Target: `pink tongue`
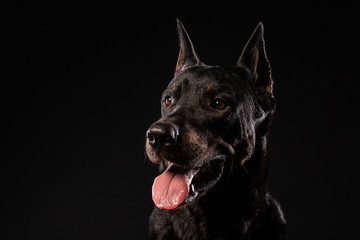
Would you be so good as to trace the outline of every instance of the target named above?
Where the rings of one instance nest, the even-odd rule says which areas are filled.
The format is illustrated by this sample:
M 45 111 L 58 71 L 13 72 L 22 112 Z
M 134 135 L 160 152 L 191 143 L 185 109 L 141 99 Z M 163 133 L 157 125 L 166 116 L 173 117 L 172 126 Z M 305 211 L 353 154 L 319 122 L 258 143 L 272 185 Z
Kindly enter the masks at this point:
M 191 169 L 185 170 L 173 164 L 169 164 L 171 165 L 160 175 L 155 179 L 152 188 L 152 197 L 155 204 L 158 208 L 167 209 L 171 209 L 175 208 L 184 201 L 189 191 L 189 186 L 193 177 L 197 172 L 197 170 Z

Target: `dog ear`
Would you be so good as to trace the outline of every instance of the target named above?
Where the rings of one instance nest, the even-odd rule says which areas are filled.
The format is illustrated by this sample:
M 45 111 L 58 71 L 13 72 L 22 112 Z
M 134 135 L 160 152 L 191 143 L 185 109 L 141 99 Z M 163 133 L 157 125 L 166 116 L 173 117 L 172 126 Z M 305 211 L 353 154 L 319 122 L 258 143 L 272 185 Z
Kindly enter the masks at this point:
M 178 58 L 175 71 L 175 76 L 182 70 L 189 66 L 199 65 L 202 64 L 195 52 L 193 46 L 193 45 L 189 36 L 181 21 L 177 18 L 177 27 L 179 39 L 180 47 Z
M 262 23 L 260 22 L 254 31 L 243 50 L 242 54 L 238 60 L 237 65 L 249 69 L 251 73 L 254 77 L 254 85 L 257 90 L 264 91 L 268 93 L 272 94 L 273 88 L 273 81 L 271 75 L 271 69 L 270 64 L 267 57 L 265 49 L 264 32 L 264 28 Z

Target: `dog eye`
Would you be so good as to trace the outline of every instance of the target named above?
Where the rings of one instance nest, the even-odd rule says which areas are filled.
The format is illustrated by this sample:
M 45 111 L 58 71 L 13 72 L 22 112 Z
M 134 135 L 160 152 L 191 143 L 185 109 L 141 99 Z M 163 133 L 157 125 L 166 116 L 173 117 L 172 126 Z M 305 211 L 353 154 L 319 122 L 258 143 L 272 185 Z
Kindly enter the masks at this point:
M 216 99 L 212 102 L 211 107 L 212 107 L 218 110 L 222 110 L 224 109 L 228 106 L 227 103 L 222 100 L 218 99 Z
M 172 103 L 172 98 L 170 96 L 166 96 L 164 99 L 165 104 L 166 106 L 170 106 Z

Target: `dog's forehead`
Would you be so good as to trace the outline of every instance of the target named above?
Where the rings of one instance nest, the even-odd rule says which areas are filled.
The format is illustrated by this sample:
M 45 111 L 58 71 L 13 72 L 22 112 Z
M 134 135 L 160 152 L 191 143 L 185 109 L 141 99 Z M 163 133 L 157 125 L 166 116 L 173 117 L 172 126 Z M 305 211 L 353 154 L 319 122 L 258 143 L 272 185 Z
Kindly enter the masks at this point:
M 201 89 L 209 91 L 215 91 L 222 88 L 235 88 L 239 83 L 238 78 L 231 69 L 228 70 L 223 68 L 217 67 L 202 66 L 200 67 L 196 67 L 190 68 L 178 74 L 170 83 L 168 87 L 172 92 L 176 91 L 180 88 L 188 88 L 187 90 Z

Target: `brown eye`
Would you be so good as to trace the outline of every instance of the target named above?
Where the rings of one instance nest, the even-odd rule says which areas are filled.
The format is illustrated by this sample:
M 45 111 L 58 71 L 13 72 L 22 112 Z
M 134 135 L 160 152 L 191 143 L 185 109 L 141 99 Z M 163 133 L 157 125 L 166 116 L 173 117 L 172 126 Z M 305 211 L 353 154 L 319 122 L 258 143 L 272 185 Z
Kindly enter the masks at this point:
M 226 104 L 223 100 L 217 99 L 215 99 L 211 105 L 211 107 L 212 107 L 218 110 L 222 110 L 226 108 L 228 106 L 227 103 Z
M 170 106 L 172 103 L 172 98 L 170 96 L 166 96 L 164 100 L 166 106 Z

